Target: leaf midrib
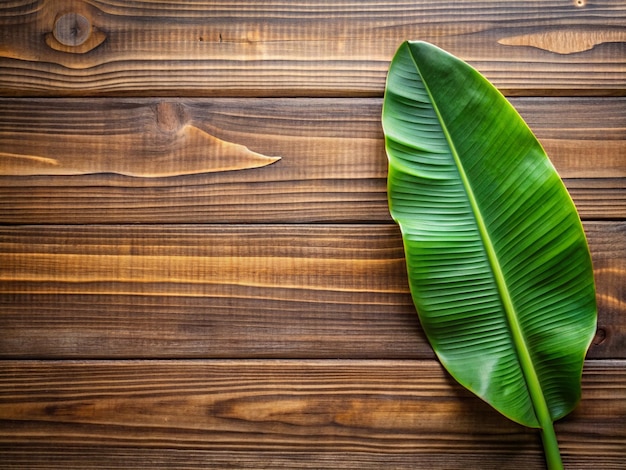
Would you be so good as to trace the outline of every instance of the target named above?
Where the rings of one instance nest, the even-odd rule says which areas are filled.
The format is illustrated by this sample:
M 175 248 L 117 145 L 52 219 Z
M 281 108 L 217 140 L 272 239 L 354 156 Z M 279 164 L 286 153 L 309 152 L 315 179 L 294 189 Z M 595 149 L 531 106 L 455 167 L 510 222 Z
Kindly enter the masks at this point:
M 492 241 L 487 229 L 485 222 L 455 145 L 435 100 L 412 51 L 411 47 L 407 45 L 412 60 L 428 95 L 451 152 L 467 195 L 476 222 L 499 293 L 516 350 L 531 401 L 540 427 L 552 426 L 552 420 L 546 400 L 521 327 L 516 310 L 513 303 L 507 283 Z

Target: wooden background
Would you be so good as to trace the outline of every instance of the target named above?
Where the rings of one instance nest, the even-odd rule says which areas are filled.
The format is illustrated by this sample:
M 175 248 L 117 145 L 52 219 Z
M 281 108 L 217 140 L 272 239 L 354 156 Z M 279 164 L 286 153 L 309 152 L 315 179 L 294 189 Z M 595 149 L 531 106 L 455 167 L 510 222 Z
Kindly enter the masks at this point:
M 400 234 L 387 213 L 386 160 L 379 118 L 387 66 L 397 47 L 405 39 L 429 40 L 472 63 L 508 96 L 543 143 L 576 202 L 589 238 L 596 273 L 599 310 L 598 331 L 585 365 L 581 406 L 555 425 L 566 469 L 626 468 L 626 5 L 623 0 L 451 1 L 338 0 L 324 1 L 4 0 L 0 8 L 0 468 L 91 468 L 544 469 L 543 452 L 538 433 L 508 421 L 452 381 L 438 364 L 424 338 L 408 292 Z

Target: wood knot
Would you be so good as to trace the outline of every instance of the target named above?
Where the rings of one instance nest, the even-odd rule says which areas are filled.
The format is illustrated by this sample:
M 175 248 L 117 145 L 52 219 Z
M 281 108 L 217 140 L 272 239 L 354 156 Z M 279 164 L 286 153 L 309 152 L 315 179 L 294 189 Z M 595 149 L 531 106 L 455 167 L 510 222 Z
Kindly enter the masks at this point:
M 606 330 L 602 328 L 598 328 L 596 332 L 596 334 L 593 340 L 593 345 L 598 346 L 604 343 L 607 339 L 607 334 Z
M 92 26 L 89 20 L 84 16 L 78 13 L 68 13 L 59 17 L 54 24 L 53 35 L 58 42 L 66 46 L 78 46 L 86 42 L 91 34 Z
M 88 17 L 78 12 L 69 12 L 60 15 L 56 19 L 51 33 L 46 34 L 46 42 L 48 46 L 55 50 L 72 53 L 84 53 L 90 51 L 100 45 L 106 39 L 106 35 L 101 31 L 94 27 Z
M 165 101 L 157 104 L 155 110 L 157 126 L 162 132 L 175 132 L 182 128 L 187 121 L 184 108 L 181 104 Z

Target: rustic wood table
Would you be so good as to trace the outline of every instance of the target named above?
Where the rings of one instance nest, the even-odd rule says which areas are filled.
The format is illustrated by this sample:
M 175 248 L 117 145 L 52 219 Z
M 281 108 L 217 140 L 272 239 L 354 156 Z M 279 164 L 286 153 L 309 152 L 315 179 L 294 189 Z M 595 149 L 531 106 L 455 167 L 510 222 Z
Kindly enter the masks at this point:
M 408 290 L 401 237 L 386 208 L 386 160 L 379 117 L 388 63 L 402 40 L 419 39 L 433 42 L 474 65 L 508 96 L 541 141 L 564 180 L 581 214 L 593 257 L 599 305 L 598 332 L 585 362 L 582 404 L 555 426 L 567 469 L 626 468 L 626 8 L 623 0 L 401 2 L 392 0 L 284 1 L 8 0 L 0 8 L 0 468 L 82 468 L 541 469 L 545 466 L 539 433 L 510 422 L 456 384 L 440 367 L 423 335 Z

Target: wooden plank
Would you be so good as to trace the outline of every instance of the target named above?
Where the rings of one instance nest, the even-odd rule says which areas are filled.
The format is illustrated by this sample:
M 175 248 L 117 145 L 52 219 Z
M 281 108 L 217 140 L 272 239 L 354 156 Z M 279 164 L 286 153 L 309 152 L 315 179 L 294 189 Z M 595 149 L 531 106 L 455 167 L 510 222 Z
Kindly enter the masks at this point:
M 491 452 L 481 447 L 465 453 L 458 451 L 451 455 L 444 455 L 441 451 L 413 453 L 347 452 L 340 453 L 303 451 L 293 452 L 272 452 L 216 451 L 212 450 L 110 447 L 104 449 L 95 447 L 74 445 L 44 445 L 0 446 L 0 453 L 11 469 L 46 470 L 77 468 L 88 470 L 101 469 L 105 470 L 134 468 L 153 470 L 183 468 L 187 470 L 204 469 L 232 470 L 269 468 L 274 469 L 294 469 L 331 470 L 339 469 L 362 470 L 378 470 L 382 469 L 405 470 L 425 469 L 440 470 L 513 470 L 520 467 L 529 470 L 543 470 L 545 465 L 538 451 L 532 452 L 525 448 L 521 451 L 513 450 Z M 623 455 L 596 455 L 590 450 L 587 455 L 564 456 L 567 470 L 587 470 L 599 464 L 605 470 L 623 470 Z
M 624 53 L 626 8 L 621 0 L 520 2 L 512 0 L 489 2 L 462 0 L 411 3 L 388 0 L 294 1 L 249 2 L 245 3 L 191 1 L 187 2 L 148 1 L 134 2 L 71 0 L 46 1 L 16 0 L 0 8 L 0 23 L 3 33 L 0 37 L 0 95 L 183 95 L 330 96 L 381 95 L 389 61 L 402 40 L 417 39 L 430 41 L 470 62 L 507 94 L 623 94 L 625 78 Z
M 401 237 L 396 225 L 293 225 L 197 226 L 98 226 L 0 227 L 0 302 L 2 313 L 0 356 L 7 358 L 191 358 L 279 357 L 288 358 L 430 358 L 434 357 L 422 333 L 409 295 Z M 626 358 L 626 223 L 585 222 L 596 273 L 599 308 L 599 333 L 589 355 L 593 358 Z
M 386 184 L 387 164 L 380 121 L 381 99 L 89 99 L 1 99 L 0 104 L 0 223 L 109 223 L 390 222 L 387 205 Z M 626 98 L 517 98 L 512 101 L 545 146 L 584 218 L 624 218 L 626 210 Z M 272 157 L 283 157 L 269 166 Z
M 461 468 L 472 462 L 481 468 L 514 468 L 521 463 L 530 468 L 543 468 L 543 456 L 538 432 L 512 423 L 455 383 L 435 361 L 155 361 L 4 362 L 0 374 L 0 444 L 4 465 L 34 464 L 31 468 L 51 464 L 53 469 L 72 460 L 81 468 L 100 468 L 123 455 L 156 456 L 156 461 L 130 458 L 136 468 L 161 468 L 188 455 L 193 469 L 201 464 L 206 468 L 258 468 L 278 462 L 278 468 L 372 468 L 387 458 L 399 468 Z M 555 425 L 566 468 L 582 469 L 592 461 L 604 468 L 619 469 L 626 458 L 626 361 L 588 361 L 583 372 L 583 399 L 575 411 Z

